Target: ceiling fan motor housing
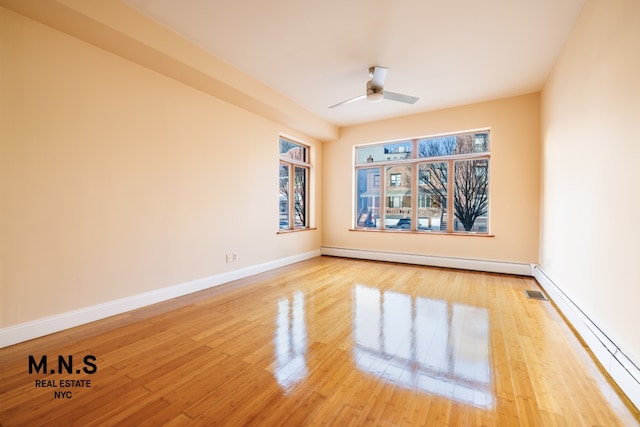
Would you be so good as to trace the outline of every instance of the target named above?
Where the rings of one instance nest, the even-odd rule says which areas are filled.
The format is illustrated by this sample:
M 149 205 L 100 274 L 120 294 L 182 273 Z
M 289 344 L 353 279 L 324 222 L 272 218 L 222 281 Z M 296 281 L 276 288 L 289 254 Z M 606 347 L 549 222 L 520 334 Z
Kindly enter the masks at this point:
M 372 81 L 371 80 L 367 82 L 367 100 L 370 102 L 378 102 L 382 100 L 384 96 L 383 95 L 383 91 L 381 88 L 377 88 L 372 85 Z

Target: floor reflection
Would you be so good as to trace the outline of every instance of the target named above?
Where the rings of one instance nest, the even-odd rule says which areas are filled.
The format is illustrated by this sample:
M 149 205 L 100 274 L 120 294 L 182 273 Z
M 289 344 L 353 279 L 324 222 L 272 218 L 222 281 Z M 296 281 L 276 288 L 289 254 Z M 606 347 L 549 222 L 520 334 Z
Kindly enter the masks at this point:
M 298 291 L 292 297 L 280 300 L 278 304 L 278 314 L 276 320 L 276 331 L 274 340 L 275 358 L 275 376 L 277 381 L 286 392 L 307 375 L 306 355 L 307 345 L 307 336 L 305 316 L 305 308 L 304 293 Z
M 353 356 L 357 367 L 363 371 L 380 377 L 399 386 L 440 395 L 480 407 L 492 407 L 494 399 L 491 390 L 491 368 L 489 356 L 489 319 L 487 309 L 408 295 L 390 291 L 382 292 L 378 289 L 356 284 L 354 288 L 354 342 Z

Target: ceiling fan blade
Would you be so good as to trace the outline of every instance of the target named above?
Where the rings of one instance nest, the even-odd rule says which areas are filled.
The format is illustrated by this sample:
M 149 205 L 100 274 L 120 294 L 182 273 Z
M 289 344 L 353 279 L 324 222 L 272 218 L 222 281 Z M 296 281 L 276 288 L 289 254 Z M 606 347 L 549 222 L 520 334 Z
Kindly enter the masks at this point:
M 383 91 L 383 93 L 384 99 L 388 99 L 390 100 L 397 101 L 410 104 L 415 104 L 415 102 L 417 102 L 419 98 L 407 95 L 391 92 L 387 91 Z
M 375 90 L 382 90 L 388 69 L 385 67 L 376 66 L 370 68 L 370 73 L 372 78 L 371 81 L 371 88 Z
M 366 99 L 368 95 L 364 94 L 339 103 L 328 107 L 329 108 L 334 108 L 339 106 L 342 105 L 357 101 L 362 99 Z

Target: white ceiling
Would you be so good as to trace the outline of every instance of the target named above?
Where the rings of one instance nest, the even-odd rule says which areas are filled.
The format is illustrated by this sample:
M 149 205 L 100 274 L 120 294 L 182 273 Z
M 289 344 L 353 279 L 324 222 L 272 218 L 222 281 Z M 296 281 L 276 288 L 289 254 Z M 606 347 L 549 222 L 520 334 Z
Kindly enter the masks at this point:
M 129 5 L 201 46 L 240 70 L 276 90 L 328 122 L 341 126 L 534 92 L 541 89 L 583 5 L 586 0 L 330 0 L 316 1 L 294 0 L 123 0 Z M 371 104 L 364 100 L 332 109 L 328 106 L 365 93 L 368 69 L 372 64 L 389 67 L 384 89 L 421 98 L 415 105 L 409 105 L 387 100 Z

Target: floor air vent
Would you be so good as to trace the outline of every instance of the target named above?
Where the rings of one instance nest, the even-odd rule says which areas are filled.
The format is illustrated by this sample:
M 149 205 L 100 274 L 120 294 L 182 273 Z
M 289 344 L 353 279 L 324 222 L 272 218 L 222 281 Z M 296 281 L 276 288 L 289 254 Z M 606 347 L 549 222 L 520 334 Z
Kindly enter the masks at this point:
M 547 301 L 547 299 L 542 292 L 533 290 L 526 290 L 525 292 L 527 296 L 527 298 L 540 300 Z

